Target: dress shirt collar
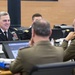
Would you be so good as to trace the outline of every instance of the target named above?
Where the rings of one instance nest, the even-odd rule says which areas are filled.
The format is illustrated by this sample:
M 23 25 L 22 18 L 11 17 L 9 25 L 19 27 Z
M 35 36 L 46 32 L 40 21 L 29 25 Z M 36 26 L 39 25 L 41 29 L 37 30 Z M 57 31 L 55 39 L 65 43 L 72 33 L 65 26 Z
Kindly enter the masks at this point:
M 48 44 L 51 45 L 50 41 L 40 41 L 35 44 L 34 45 L 34 46 L 42 44 L 44 45 Z
M 5 32 L 1 27 L 1 31 L 4 33 Z M 8 30 L 5 31 L 8 32 Z

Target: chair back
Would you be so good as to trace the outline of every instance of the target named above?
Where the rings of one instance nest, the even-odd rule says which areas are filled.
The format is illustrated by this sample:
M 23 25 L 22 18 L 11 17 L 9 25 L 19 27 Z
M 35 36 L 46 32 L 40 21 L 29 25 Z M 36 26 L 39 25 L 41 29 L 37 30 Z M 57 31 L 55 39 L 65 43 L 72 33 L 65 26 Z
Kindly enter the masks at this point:
M 74 73 L 75 63 L 75 62 L 61 62 L 57 63 L 53 63 L 40 65 L 36 65 L 35 68 L 34 66 L 30 73 L 30 75 L 75 75 Z

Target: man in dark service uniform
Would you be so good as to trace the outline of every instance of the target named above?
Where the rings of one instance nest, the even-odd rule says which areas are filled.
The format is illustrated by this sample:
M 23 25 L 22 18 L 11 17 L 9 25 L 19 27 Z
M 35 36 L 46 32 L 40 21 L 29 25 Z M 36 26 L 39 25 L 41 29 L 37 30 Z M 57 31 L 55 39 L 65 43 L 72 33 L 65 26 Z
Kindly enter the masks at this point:
M 62 62 L 63 61 L 63 57 L 64 53 L 62 47 L 56 47 L 51 45 L 50 42 L 49 38 L 51 34 L 51 31 L 49 22 L 46 21 L 46 20 L 40 19 L 42 20 L 36 20 L 32 25 L 32 39 L 33 43 L 30 47 L 21 49 L 19 50 L 18 55 L 14 61 L 10 64 L 10 71 L 14 74 L 19 73 L 19 72 L 23 74 L 21 75 L 28 75 L 30 70 L 31 70 L 31 68 L 37 64 L 45 64 L 49 63 Z
M 1 12 L 0 13 L 0 41 L 9 41 L 18 40 L 18 37 L 14 29 L 12 28 L 10 28 L 10 17 L 8 13 L 3 11 Z M 13 35 L 13 31 L 14 33 L 16 36 Z
M 31 36 L 32 32 L 31 34 L 32 24 L 27 30 L 28 32 L 25 31 L 23 36 L 23 40 L 30 40 L 31 38 Z M 39 19 L 42 19 L 43 18 L 41 14 L 40 13 L 36 13 L 32 15 L 32 23 Z

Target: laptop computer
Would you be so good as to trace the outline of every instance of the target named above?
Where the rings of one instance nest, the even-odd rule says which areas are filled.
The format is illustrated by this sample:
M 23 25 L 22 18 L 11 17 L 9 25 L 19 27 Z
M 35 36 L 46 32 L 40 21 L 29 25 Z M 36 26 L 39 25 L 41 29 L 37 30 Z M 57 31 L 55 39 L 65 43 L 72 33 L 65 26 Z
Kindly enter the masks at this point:
M 19 41 L 5 41 L 2 43 L 3 47 L 4 55 L 5 53 L 6 58 L 13 59 L 15 59 L 17 57 L 18 51 L 20 48 L 27 47 L 29 46 L 29 40 L 21 40 Z

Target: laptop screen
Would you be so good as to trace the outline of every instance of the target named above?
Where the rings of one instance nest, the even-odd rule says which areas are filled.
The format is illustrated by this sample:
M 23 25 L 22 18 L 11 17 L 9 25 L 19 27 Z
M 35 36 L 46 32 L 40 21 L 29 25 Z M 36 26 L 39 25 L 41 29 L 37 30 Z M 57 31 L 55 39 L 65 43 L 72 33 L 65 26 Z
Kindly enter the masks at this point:
M 21 48 L 30 46 L 29 45 L 29 41 L 27 40 L 23 40 L 19 41 L 11 41 L 3 42 L 3 50 L 6 57 L 6 58 L 15 59 L 18 53 L 18 50 Z

